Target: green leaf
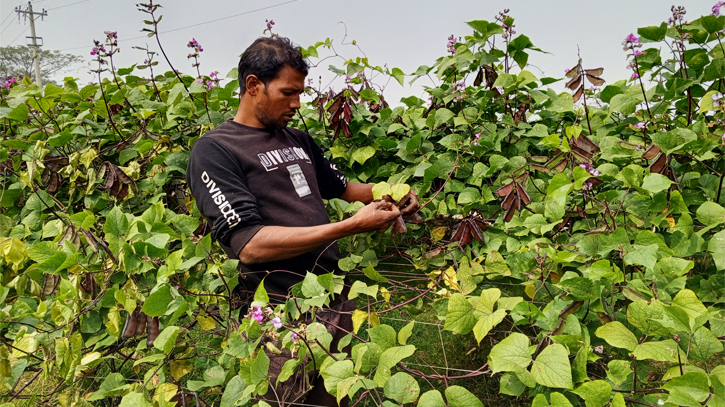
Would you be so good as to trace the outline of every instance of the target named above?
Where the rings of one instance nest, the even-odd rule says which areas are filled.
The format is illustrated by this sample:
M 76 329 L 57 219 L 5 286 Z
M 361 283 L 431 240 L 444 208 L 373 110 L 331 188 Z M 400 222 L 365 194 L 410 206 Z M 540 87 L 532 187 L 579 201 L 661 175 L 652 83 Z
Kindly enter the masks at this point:
M 411 356 L 415 351 L 416 347 L 412 345 L 408 345 L 404 346 L 399 346 L 390 348 L 384 351 L 380 356 L 378 368 L 373 379 L 375 383 L 382 387 L 390 377 L 390 369 L 404 359 Z
M 372 192 L 374 199 L 381 199 L 385 195 L 391 195 L 392 197 L 392 190 L 390 184 L 386 182 L 382 182 L 375 184 L 372 189 Z
M 164 329 L 154 341 L 154 347 L 162 351 L 166 354 L 169 354 L 173 349 L 176 344 L 176 340 L 178 335 L 179 330 L 179 326 L 169 326 Z
M 711 331 L 703 326 L 696 330 L 692 337 L 690 356 L 703 362 L 708 362 L 713 355 L 723 351 L 723 344 Z
M 398 201 L 400 200 L 406 195 L 410 192 L 410 186 L 406 184 L 396 184 L 391 186 L 391 196 L 394 200 Z
M 402 345 L 406 345 L 408 339 L 412 334 L 413 329 L 415 325 L 415 321 L 412 321 L 402 328 L 400 330 L 398 333 L 398 342 Z
M 624 257 L 624 259 L 627 263 L 645 266 L 649 269 L 654 269 L 657 261 L 657 253 L 660 247 L 656 244 L 646 245 L 641 245 L 635 244 L 630 247 L 630 249 Z
M 474 395 L 471 392 L 460 386 L 454 385 L 446 388 L 445 393 L 446 398 L 448 402 L 448 407 L 483 407 L 483 403 Z
M 680 392 L 688 395 L 699 403 L 704 402 L 710 394 L 710 389 L 708 377 L 705 373 L 697 372 L 689 372 L 681 376 L 675 377 L 661 387 L 670 391 L 672 397 L 672 392 Z
M 446 407 L 446 404 L 439 390 L 430 390 L 421 395 L 417 407 Z
M 641 37 L 645 39 L 653 42 L 657 42 L 662 41 L 665 37 L 667 30 L 667 23 L 663 22 L 658 26 L 651 26 L 638 28 L 637 32 Z
M 350 360 L 342 360 L 334 363 L 322 370 L 321 374 L 324 379 L 324 385 L 329 394 L 336 395 L 337 393 L 337 386 L 340 381 L 353 376 L 354 375 L 353 371 L 354 363 Z
M 499 309 L 491 314 L 487 314 L 478 319 L 478 320 L 473 328 L 473 332 L 476 339 L 479 344 L 484 337 L 489 333 L 491 329 L 503 321 L 507 314 L 505 309 Z
M 590 381 L 583 384 L 574 390 L 572 392 L 578 395 L 584 399 L 587 407 L 602 407 L 609 403 L 610 399 L 610 395 L 612 392 L 612 388 L 610 384 L 603 380 L 593 380 L 595 381 Z
M 29 115 L 30 111 L 27 105 L 23 103 L 14 108 L 7 116 L 9 119 L 20 122 L 26 120 Z
M 697 139 L 697 135 L 691 130 L 684 128 L 678 128 L 667 132 L 656 132 L 651 136 L 653 143 L 661 148 L 664 153 L 669 154 L 678 151 L 686 144 Z
M 712 34 L 722 30 L 725 28 L 725 18 L 722 16 L 707 15 L 709 16 L 703 16 L 699 19 L 702 26 L 708 33 Z
M 124 235 L 128 232 L 129 224 L 127 219 L 125 215 L 121 209 L 116 206 L 108 213 L 105 224 L 103 229 L 104 233 L 113 235 L 118 236 Z
M 672 305 L 677 306 L 684 310 L 693 321 L 699 317 L 706 317 L 707 309 L 698 298 L 694 292 L 688 289 L 684 289 L 679 292 L 678 293 L 673 300 Z
M 364 294 L 373 298 L 377 299 L 378 286 L 377 284 L 369 286 L 362 282 L 358 280 L 353 283 L 348 295 L 348 299 L 352 299 L 356 298 L 360 294 Z
M 632 351 L 637 347 L 638 342 L 634 334 L 621 323 L 622 322 L 614 321 L 598 328 L 595 333 L 596 336 L 605 340 L 610 345 L 619 348 L 623 348 Z
M 405 76 L 404 72 L 400 69 L 396 67 L 392 69 L 391 74 L 399 83 L 402 86 L 404 86 L 404 82 Z
M 663 175 L 656 173 L 650 173 L 645 176 L 642 184 L 642 188 L 654 194 L 668 189 L 673 183 L 669 178 Z
M 559 344 L 552 344 L 545 348 L 538 356 L 534 362 L 531 369 L 531 373 L 537 383 L 550 387 L 571 389 L 573 387 L 571 366 L 568 357 L 568 352 L 564 346 Z
M 435 126 L 436 128 L 447 122 L 456 115 L 451 111 L 445 108 L 442 108 L 435 111 Z
M 461 294 L 455 292 L 449 299 L 444 330 L 447 330 L 462 334 L 470 333 L 476 323 L 475 317 L 473 314 L 473 308 L 467 298 Z
M 374 156 L 376 152 L 375 148 L 371 146 L 366 146 L 356 149 L 352 154 L 352 159 L 356 161 L 360 164 L 364 164 L 366 161 Z
M 647 342 L 637 345 L 637 346 L 632 353 L 638 360 L 646 360 L 646 359 L 664 362 L 677 362 L 678 358 L 677 353 L 679 348 L 676 342 L 669 338 L 668 340 L 652 342 Z M 681 355 L 681 359 L 685 360 L 685 355 Z
M 120 402 L 119 407 L 150 407 L 153 405 L 147 401 L 143 393 L 132 392 L 125 395 Z
M 146 300 L 141 310 L 142 312 L 151 317 L 156 317 L 163 316 L 166 312 L 173 299 L 173 298 L 170 292 L 170 286 L 166 285 L 161 285 L 156 291 L 152 292 Z
M 232 407 L 246 404 L 252 397 L 248 395 L 243 397 L 243 393 L 247 385 L 243 378 L 239 375 L 236 375 L 228 382 L 221 399 L 220 407 Z
M 399 372 L 394 375 L 385 383 L 384 390 L 385 396 L 393 399 L 402 404 L 409 403 L 413 403 L 418 397 L 420 390 L 418 383 L 412 376 L 404 372 Z
M 518 332 L 514 332 L 497 344 L 492 348 L 488 358 L 489 365 L 493 373 L 510 371 L 515 372 L 525 369 L 531 363 L 531 352 L 529 349 L 530 342 L 527 336 Z
M 717 268 L 717 269 L 721 270 L 725 269 L 725 229 L 713 235 L 708 244 L 708 250 L 711 254 Z
M 696 213 L 698 221 L 702 223 L 707 226 L 714 226 L 725 222 L 725 208 L 714 202 L 710 201 L 706 201 L 698 208 Z

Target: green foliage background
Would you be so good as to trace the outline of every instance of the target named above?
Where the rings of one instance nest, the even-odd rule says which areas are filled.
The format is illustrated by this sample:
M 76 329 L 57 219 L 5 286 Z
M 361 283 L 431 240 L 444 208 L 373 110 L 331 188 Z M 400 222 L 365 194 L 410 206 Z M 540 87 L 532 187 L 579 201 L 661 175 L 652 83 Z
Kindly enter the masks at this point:
M 149 52 L 150 64 L 113 69 L 114 39 L 97 59 L 99 84 L 81 86 L 73 79 L 41 89 L 27 81 L 0 92 L 1 148 L 0 237 L 0 393 L 8 404 L 163 406 L 202 403 L 229 406 L 255 404 L 255 395 L 267 393 L 268 353 L 290 348 L 297 357 L 282 370 L 320 368 L 330 394 L 373 405 L 481 406 L 479 387 L 492 380 L 500 393 L 492 404 L 514 403 L 520 397 L 535 406 L 725 405 L 724 337 L 725 243 L 723 104 L 716 101 L 725 92 L 724 17 L 708 16 L 638 29 L 639 41 L 628 46 L 637 74 L 654 81 L 622 80 L 584 91 L 581 101 L 546 87 L 559 78 L 538 78 L 526 69 L 529 53 L 540 52 L 526 35 L 511 35 L 512 17 L 497 22 L 471 21 L 472 33 L 451 46 L 456 49 L 410 75 L 356 58 L 330 70 L 351 79 L 341 93 L 309 88 L 315 100 L 302 107 L 295 126 L 308 130 L 352 182 L 409 184 L 420 196 L 425 223 L 408 226 L 408 234 L 372 233 L 343 239 L 341 267 L 352 276 L 351 296 L 358 299 L 351 354 L 328 347 L 332 338 L 320 324 L 301 316 L 328 303 L 341 284 L 331 275 L 308 275 L 291 300 L 266 314 L 262 322 L 238 317 L 237 268 L 201 230 L 202 221 L 183 180 L 191 146 L 205 132 L 234 115 L 238 100 L 236 79 L 217 87 L 212 78 L 153 72 L 158 55 Z M 449 354 L 468 352 L 483 365 L 462 375 L 435 368 L 448 361 L 422 359 L 430 350 L 411 344 L 436 322 L 456 339 L 441 344 Z M 404 106 L 390 108 L 369 78 L 382 74 L 402 82 L 426 75 L 437 80 L 429 103 L 416 97 L 404 98 Z M 160 321 L 160 335 L 147 345 L 144 335 L 121 339 L 124 321 L 137 308 Z M 333 221 L 351 216 L 362 204 L 331 200 L 328 207 Z M 142 5 L 151 38 L 158 32 L 157 5 Z M 304 49 L 313 62 L 331 43 L 329 39 Z M 260 289 L 254 303 L 265 308 L 268 298 Z M 402 317 L 406 324 L 385 324 L 387 315 Z M 571 75 L 587 75 L 580 60 Z M 271 317 L 278 316 L 284 327 L 275 330 Z M 673 54 L 661 54 L 664 42 Z

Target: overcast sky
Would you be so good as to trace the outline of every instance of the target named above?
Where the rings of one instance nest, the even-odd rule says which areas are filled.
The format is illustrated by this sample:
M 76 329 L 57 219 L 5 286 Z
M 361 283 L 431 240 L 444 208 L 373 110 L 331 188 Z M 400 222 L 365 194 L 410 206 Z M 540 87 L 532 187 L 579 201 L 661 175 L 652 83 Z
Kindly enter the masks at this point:
M 467 36 L 473 31 L 464 22 L 479 19 L 492 21 L 499 11 L 509 7 L 517 33 L 527 35 L 535 45 L 550 54 L 532 53 L 529 62 L 536 66 L 528 68 L 537 76 L 562 77 L 564 69 L 576 65 L 578 45 L 586 68 L 605 67 L 603 77 L 610 83 L 629 76 L 621 41 L 640 26 L 657 25 L 669 17 L 672 3 L 660 0 L 509 0 L 505 1 L 493 0 L 373 0 L 361 1 L 339 0 L 164 0 L 158 13 L 164 16 L 160 26 L 162 43 L 176 69 L 189 73 L 194 73 L 186 57 L 189 51 L 185 44 L 194 37 L 203 47 L 201 70 L 205 74 L 218 69 L 224 76 L 236 65 L 239 55 L 266 28 L 265 19 L 274 19 L 276 32 L 305 47 L 329 37 L 340 55 L 350 59 L 363 54 L 354 45 L 341 45 L 347 29 L 346 43 L 355 40 L 372 64 L 399 68 L 410 74 L 421 65 L 432 65 L 435 59 L 445 54 L 447 36 Z M 48 9 L 48 16 L 36 23 L 37 35 L 43 37 L 44 49 L 75 53 L 89 60 L 93 39 L 103 40 L 105 30 L 117 31 L 122 51 L 115 59 L 118 68 L 145 60 L 145 54 L 130 47 L 147 45 L 157 51 L 154 39 L 138 38 L 146 15 L 136 10 L 135 0 L 37 0 L 32 3 L 36 11 Z M 19 21 L 13 9 L 26 1 L 0 0 L 0 46 L 24 44 L 29 33 L 27 22 Z M 422 80 L 411 87 L 407 78 L 405 88 L 392 81 L 384 93 L 393 104 L 402 97 L 413 94 L 426 99 L 420 85 L 432 84 Z M 715 0 L 682 0 L 675 4 L 686 6 L 688 20 L 710 13 Z M 86 82 L 92 80 L 87 64 L 74 67 L 67 74 Z M 342 68 L 342 59 L 323 61 L 319 70 L 310 71 L 315 78 L 324 73 L 330 63 Z M 167 65 L 162 62 L 159 67 L 166 71 Z

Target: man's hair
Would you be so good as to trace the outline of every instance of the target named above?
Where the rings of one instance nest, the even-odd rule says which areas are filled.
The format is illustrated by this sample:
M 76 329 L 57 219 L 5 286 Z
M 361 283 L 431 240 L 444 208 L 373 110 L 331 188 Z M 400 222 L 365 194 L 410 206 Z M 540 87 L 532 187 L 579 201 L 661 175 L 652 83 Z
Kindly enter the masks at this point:
M 289 66 L 294 69 L 302 73 L 307 76 L 309 68 L 307 61 L 303 57 L 300 48 L 293 45 L 291 41 L 285 37 L 273 36 L 275 37 L 261 37 L 256 40 L 245 50 L 240 59 L 238 66 L 238 77 L 240 89 L 240 94 L 246 93 L 246 78 L 250 75 L 255 75 L 266 87 L 269 82 L 277 77 L 279 73 L 285 66 Z

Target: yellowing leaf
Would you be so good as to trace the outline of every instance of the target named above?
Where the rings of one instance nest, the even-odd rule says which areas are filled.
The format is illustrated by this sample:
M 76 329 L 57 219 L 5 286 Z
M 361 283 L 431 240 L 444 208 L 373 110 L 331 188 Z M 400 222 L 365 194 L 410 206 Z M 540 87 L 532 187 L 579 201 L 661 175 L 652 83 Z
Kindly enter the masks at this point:
M 184 376 L 192 371 L 193 366 L 189 360 L 181 360 L 177 361 L 170 361 L 170 369 L 172 377 L 177 381 Z
M 371 326 L 372 327 L 376 327 L 380 325 L 380 321 L 378 316 L 376 312 L 371 312 L 369 316 L 369 322 Z
M 199 323 L 202 329 L 207 330 L 211 330 L 215 328 L 216 327 L 216 323 L 214 319 L 213 318 L 208 316 L 206 317 L 200 315 L 196 317 L 196 319 Z
M 406 184 L 396 184 L 391 187 L 391 197 L 397 201 L 401 200 L 404 196 L 408 194 L 410 190 L 410 186 Z
M 353 326 L 353 331 L 357 334 L 359 330 L 362 325 L 367 319 L 367 313 L 358 309 L 357 309 L 353 312 L 352 316 Z
M 533 299 L 536 291 L 536 288 L 534 284 L 529 284 L 525 286 L 525 292 L 529 297 Z
M 432 230 L 431 232 L 431 236 L 436 242 L 442 239 L 445 235 L 446 231 L 446 227 L 442 226 L 441 227 L 437 227 Z

